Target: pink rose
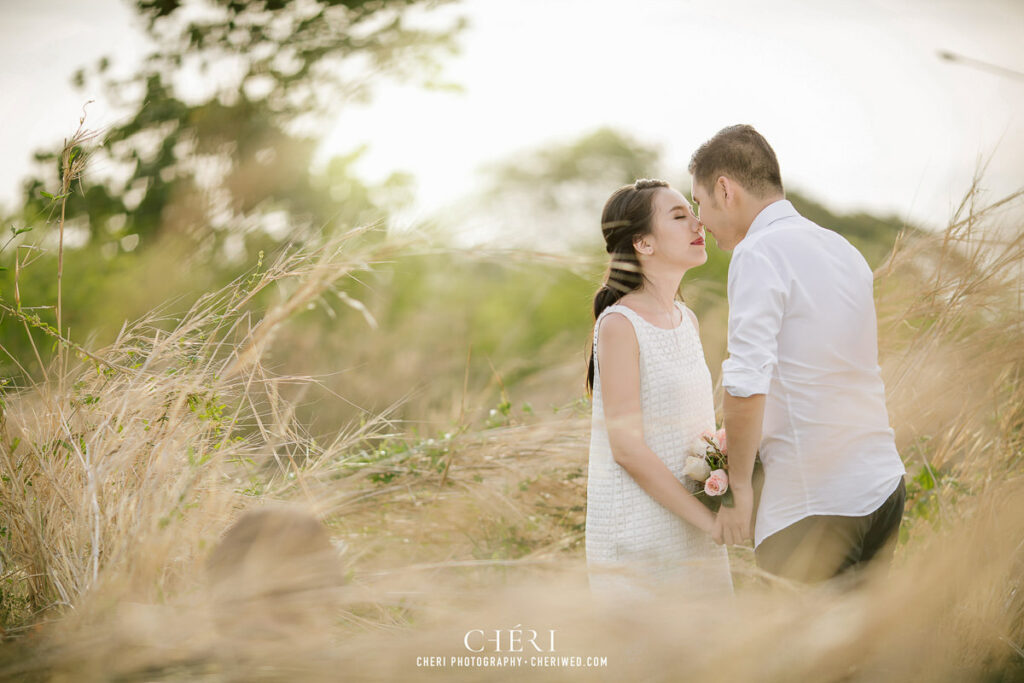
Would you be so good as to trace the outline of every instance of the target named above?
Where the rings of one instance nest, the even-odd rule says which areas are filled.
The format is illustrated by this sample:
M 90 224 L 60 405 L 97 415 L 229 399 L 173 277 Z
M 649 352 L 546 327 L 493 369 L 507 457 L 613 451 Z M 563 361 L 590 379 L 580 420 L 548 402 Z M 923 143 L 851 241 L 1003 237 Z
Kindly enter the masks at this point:
M 724 428 L 717 431 L 715 437 L 719 445 L 720 450 L 723 454 L 727 454 L 727 441 L 726 432 Z
M 705 483 L 704 490 L 707 495 L 712 496 L 722 496 L 728 489 L 728 478 L 725 470 L 719 469 L 711 472 Z

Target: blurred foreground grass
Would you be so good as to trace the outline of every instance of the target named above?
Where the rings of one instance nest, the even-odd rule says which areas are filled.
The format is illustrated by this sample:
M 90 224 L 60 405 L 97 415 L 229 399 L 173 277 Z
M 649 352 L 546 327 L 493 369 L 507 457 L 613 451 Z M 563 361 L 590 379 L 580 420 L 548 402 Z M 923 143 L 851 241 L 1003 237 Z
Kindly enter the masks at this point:
M 974 188 L 945 234 L 908 236 L 878 270 L 876 286 L 883 367 L 894 427 L 911 476 L 903 539 L 892 574 L 855 591 L 787 586 L 757 572 L 748 548 L 731 553 L 739 593 L 734 605 L 709 604 L 668 594 L 653 602 L 603 606 L 589 602 L 583 553 L 589 406 L 581 399 L 584 340 L 534 338 L 535 331 L 586 326 L 592 282 L 579 275 L 593 265 L 555 262 L 545 283 L 504 274 L 523 308 L 503 309 L 484 300 L 457 310 L 468 319 L 445 317 L 397 282 L 413 270 L 393 270 L 394 291 L 366 276 L 400 259 L 448 280 L 453 297 L 475 292 L 473 279 L 450 278 L 455 268 L 479 278 L 495 277 L 487 261 L 536 263 L 537 255 L 509 251 L 468 256 L 356 230 L 319 247 L 291 253 L 199 301 L 180 319 L 154 314 L 124 328 L 114 343 L 5 394 L 0 450 L 0 610 L 4 631 L 0 675 L 18 680 L 393 680 L 422 676 L 496 681 L 522 675 L 537 680 L 1020 680 L 1024 672 L 1024 313 L 1021 305 L 1024 232 L 998 239 L 999 212 L 1020 205 L 1019 195 L 993 208 L 976 206 Z M 470 655 L 463 638 L 472 629 L 557 631 L 556 654 L 607 657 L 606 668 L 417 668 L 417 657 Z M 301 358 L 328 347 L 358 393 L 369 396 L 373 386 L 405 386 L 419 372 L 430 400 L 364 412 L 338 429 L 310 428 L 310 416 L 333 409 L 326 399 L 304 404 L 304 386 L 345 394 L 344 385 L 302 375 Z M 303 312 L 337 291 L 366 321 L 327 340 L 303 333 Z M 537 353 L 510 370 L 471 365 L 517 339 Z M 702 330 L 713 369 L 723 350 L 721 301 L 704 308 Z M 463 356 L 453 338 L 479 315 L 498 333 Z M 374 298 L 398 292 L 422 315 L 376 320 Z M 579 294 L 546 301 L 542 292 L 561 287 Z M 309 514 L 324 523 L 328 536 L 305 523 Z M 511 393 L 502 375 L 520 373 Z

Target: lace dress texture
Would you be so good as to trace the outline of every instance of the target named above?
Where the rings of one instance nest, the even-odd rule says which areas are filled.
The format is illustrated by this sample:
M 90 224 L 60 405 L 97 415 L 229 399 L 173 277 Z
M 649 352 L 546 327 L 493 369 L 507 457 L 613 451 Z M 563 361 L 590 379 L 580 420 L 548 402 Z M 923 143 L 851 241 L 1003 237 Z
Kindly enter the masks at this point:
M 684 465 L 702 431 L 715 429 L 712 383 L 700 340 L 683 303 L 675 302 L 682 314 L 682 321 L 676 328 L 661 328 L 650 323 L 632 309 L 618 303 L 603 310 L 595 325 L 593 347 L 595 365 L 589 457 L 585 546 L 591 592 L 596 596 L 613 597 L 623 595 L 644 596 L 669 585 L 695 597 L 713 594 L 733 594 L 726 547 L 716 545 L 708 534 L 678 517 L 652 498 L 613 457 L 605 423 L 597 355 L 598 330 L 605 316 L 619 312 L 631 322 L 639 345 L 641 403 L 645 443 L 690 491 L 697 491 L 699 485 L 683 475 Z

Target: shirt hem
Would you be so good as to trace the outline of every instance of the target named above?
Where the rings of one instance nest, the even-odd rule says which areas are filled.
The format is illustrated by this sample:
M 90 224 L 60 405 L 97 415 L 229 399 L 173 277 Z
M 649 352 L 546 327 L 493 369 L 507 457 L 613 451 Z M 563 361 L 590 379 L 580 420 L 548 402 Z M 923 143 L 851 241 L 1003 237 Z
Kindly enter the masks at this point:
M 872 514 L 880 508 L 896 490 L 906 474 L 905 469 L 899 476 L 892 480 L 893 484 L 886 495 L 867 512 L 859 513 L 842 512 L 823 508 L 808 508 L 809 511 L 796 518 L 788 521 L 782 526 L 773 530 L 758 540 L 756 532 L 755 534 L 754 545 L 755 549 L 767 539 L 804 519 L 814 516 L 861 517 Z

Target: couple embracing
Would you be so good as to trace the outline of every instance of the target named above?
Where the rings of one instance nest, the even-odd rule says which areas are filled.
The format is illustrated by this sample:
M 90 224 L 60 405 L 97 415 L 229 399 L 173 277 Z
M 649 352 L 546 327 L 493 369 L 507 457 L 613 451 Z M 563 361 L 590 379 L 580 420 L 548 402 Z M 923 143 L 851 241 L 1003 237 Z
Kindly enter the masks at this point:
M 587 381 L 593 407 L 586 517 L 586 552 L 591 588 L 596 595 L 642 594 L 668 586 L 701 594 L 733 592 L 726 546 L 753 540 L 758 567 L 773 574 L 809 584 L 859 574 L 869 564 L 885 567 L 891 559 L 904 507 L 904 470 L 889 423 L 878 359 L 872 272 L 860 253 L 841 236 L 800 216 L 784 195 L 777 158 L 767 141 L 749 125 L 725 128 L 696 150 L 689 164 L 696 215 L 685 197 L 663 181 L 644 179 L 618 189 L 603 207 L 602 231 L 611 260 L 606 281 L 594 298 L 595 329 Z M 700 437 L 716 430 L 712 382 L 700 342 L 697 318 L 677 296 L 685 272 L 706 262 L 705 228 L 732 257 L 728 274 L 728 358 L 722 365 L 723 413 L 728 444 Z M 714 491 L 690 457 L 704 458 L 703 446 L 721 446 L 728 466 L 713 474 Z M 728 492 L 709 506 L 707 493 L 720 494 L 725 483 Z

